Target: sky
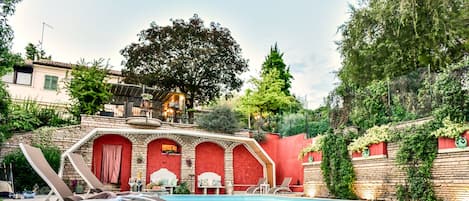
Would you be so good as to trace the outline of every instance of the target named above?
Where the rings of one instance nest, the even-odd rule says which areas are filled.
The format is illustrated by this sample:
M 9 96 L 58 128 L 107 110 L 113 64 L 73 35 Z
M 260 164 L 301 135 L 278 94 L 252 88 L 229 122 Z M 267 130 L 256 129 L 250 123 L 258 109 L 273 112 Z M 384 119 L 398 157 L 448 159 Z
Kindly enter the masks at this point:
M 340 55 L 334 42 L 341 39 L 336 29 L 349 18 L 347 0 L 293 0 L 289 1 L 271 0 L 191 0 L 179 0 L 175 1 L 159 0 L 126 1 L 122 0 L 44 0 L 38 1 L 24 0 L 17 5 L 15 14 L 8 20 L 14 31 L 13 51 L 24 55 L 24 49 L 28 43 L 38 44 L 43 35 L 43 49 L 57 62 L 76 63 L 81 59 L 88 61 L 101 58 L 107 59 L 114 70 L 123 69 L 120 50 L 138 40 L 137 35 L 141 30 L 148 29 L 152 20 L 159 25 L 170 25 L 170 19 L 182 19 L 187 20 L 196 13 L 208 26 L 210 22 L 217 22 L 230 30 L 232 35 L 242 49 L 242 56 L 249 60 L 249 71 L 240 76 L 246 80 L 259 75 L 262 64 L 272 45 L 277 43 L 279 48 L 284 54 L 284 62 L 289 66 L 294 78 L 291 90 L 296 96 L 307 100 L 307 108 L 314 109 L 323 104 L 323 100 L 339 81 L 334 74 L 340 67 Z M 42 36 L 43 22 L 51 26 L 45 26 Z

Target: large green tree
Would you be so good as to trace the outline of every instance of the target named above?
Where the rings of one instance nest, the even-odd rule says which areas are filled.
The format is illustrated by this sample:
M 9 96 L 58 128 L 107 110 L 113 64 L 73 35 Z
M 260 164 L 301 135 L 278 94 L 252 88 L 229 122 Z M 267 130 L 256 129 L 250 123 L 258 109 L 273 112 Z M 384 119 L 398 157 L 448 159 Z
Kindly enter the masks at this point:
M 107 67 L 103 64 L 103 60 L 99 60 L 91 63 L 91 64 L 81 61 L 79 65 L 73 66 L 71 74 L 71 79 L 66 79 L 65 85 L 72 99 L 71 112 L 79 121 L 80 114 L 94 114 L 103 108 L 105 103 L 109 101 L 113 94 L 109 92 L 110 84 L 106 82 L 107 72 Z
M 260 79 L 252 79 L 251 81 L 254 86 L 254 89 L 248 89 L 243 97 L 241 97 L 241 102 L 238 106 L 237 110 L 243 113 L 250 118 L 254 114 L 258 121 L 262 121 L 263 120 L 258 118 L 269 118 L 283 111 L 287 110 L 292 107 L 297 108 L 300 106 L 293 96 L 287 94 L 282 90 L 285 84 L 283 80 L 279 78 L 279 73 L 276 69 L 272 69 L 269 73 L 262 75 Z M 268 122 L 270 128 L 271 127 L 270 122 Z
M 469 4 L 467 0 L 422 0 L 418 1 L 410 0 L 395 1 L 381 0 L 361 0 L 359 6 L 350 6 L 351 18 L 339 28 L 343 39 L 337 43 L 343 59 L 343 66 L 338 75 L 343 82 L 348 82 L 362 86 L 368 85 L 373 80 L 391 78 L 408 73 L 422 67 L 429 67 L 433 71 L 440 71 L 469 53 L 469 39 L 468 12 Z
M 13 67 L 16 63 L 21 63 L 21 59 L 20 55 L 11 53 L 11 46 L 13 38 L 13 31 L 8 23 L 8 16 L 12 15 L 15 10 L 15 5 L 21 0 L 3 0 L 0 9 L 0 73 L 0 77 L 4 76 L 6 73 L 11 71 Z M 11 104 L 11 100 L 8 91 L 4 88 L 6 87 L 2 81 L 0 81 L 0 134 L 3 136 L 7 128 L 5 128 L 8 112 L 9 105 Z
M 26 59 L 33 60 L 33 61 L 36 60 L 44 59 L 51 60 L 51 56 L 46 56 L 46 52 L 45 51 L 40 49 L 35 45 L 31 43 L 27 43 L 29 44 L 25 47 L 26 55 Z
M 12 67 L 16 64 L 22 62 L 21 58 L 19 54 L 15 54 L 11 52 L 11 48 L 12 42 L 14 35 L 13 31 L 8 23 L 8 17 L 14 14 L 15 10 L 15 5 L 21 0 L 3 0 L 0 6 L 0 59 L 0 76 L 2 76 L 6 73 L 12 70 Z
M 269 55 L 266 58 L 262 66 L 261 73 L 263 75 L 269 74 L 273 69 L 277 70 L 278 72 L 279 79 L 283 80 L 284 84 L 282 88 L 282 90 L 285 94 L 290 95 L 291 81 L 293 77 L 290 73 L 290 69 L 286 65 L 283 60 L 283 55 L 278 48 L 277 43 L 274 43 L 276 44 L 272 47 L 271 47 Z
M 247 70 L 247 62 L 241 55 L 241 48 L 231 35 L 230 30 L 217 23 L 211 23 L 209 27 L 205 27 L 203 20 L 195 15 L 187 21 L 180 19 L 172 20 L 172 24 L 167 26 L 160 26 L 153 22 L 148 29 L 141 31 L 139 35 L 139 41 L 131 44 L 124 48 L 121 52 L 125 59 L 123 73 L 128 83 L 139 83 L 151 86 L 156 86 L 168 90 L 178 87 L 183 93 L 187 94 L 187 108 L 193 108 L 194 102 L 205 103 L 233 90 L 239 90 L 242 84 L 242 80 L 238 76 Z

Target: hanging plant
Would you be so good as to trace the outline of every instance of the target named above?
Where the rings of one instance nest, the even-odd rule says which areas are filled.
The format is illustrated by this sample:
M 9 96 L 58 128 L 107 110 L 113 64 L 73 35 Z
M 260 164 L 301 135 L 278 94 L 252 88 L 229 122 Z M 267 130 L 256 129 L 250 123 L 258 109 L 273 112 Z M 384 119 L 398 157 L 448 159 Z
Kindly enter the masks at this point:
M 153 99 L 153 95 L 148 93 L 142 93 L 141 96 L 143 100 L 148 100 L 146 101 Z
M 356 139 L 348 146 L 348 150 L 354 152 L 361 152 L 370 145 L 382 142 L 386 142 L 390 140 L 390 133 L 391 133 L 389 125 L 384 125 L 382 126 L 375 126 L 367 130 L 365 135 L 362 136 Z

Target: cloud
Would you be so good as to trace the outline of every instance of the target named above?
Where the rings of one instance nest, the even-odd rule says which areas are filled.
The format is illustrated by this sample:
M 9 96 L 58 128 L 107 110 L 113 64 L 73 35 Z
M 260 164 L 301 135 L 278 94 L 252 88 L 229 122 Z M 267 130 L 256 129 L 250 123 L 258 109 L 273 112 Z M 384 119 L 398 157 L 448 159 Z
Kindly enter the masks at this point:
M 291 72 L 294 78 L 292 82 L 292 93 L 301 98 L 307 98 L 308 103 L 307 107 L 313 109 L 318 107 L 324 103 L 324 99 L 334 87 L 334 83 L 338 80 L 333 72 L 339 68 L 340 64 L 340 60 L 339 55 L 331 54 L 327 57 L 317 57 L 315 53 L 311 53 L 310 56 L 300 60 L 291 64 Z

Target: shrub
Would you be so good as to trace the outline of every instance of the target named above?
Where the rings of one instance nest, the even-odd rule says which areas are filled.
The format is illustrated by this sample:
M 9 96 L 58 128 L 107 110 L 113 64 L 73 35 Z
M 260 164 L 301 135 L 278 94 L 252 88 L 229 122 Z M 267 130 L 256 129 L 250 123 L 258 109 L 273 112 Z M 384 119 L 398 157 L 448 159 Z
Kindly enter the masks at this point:
M 0 81 L 0 123 L 4 123 L 7 118 L 8 113 L 8 109 L 11 103 L 11 101 L 10 96 L 8 92 L 5 88 L 5 86 L 2 81 L 1 83 Z
M 174 193 L 175 194 L 190 194 L 190 190 L 189 190 L 186 182 L 181 182 L 183 183 L 179 183 L 181 184 L 175 188 Z
M 348 146 L 348 150 L 353 151 L 361 151 L 366 147 L 371 144 L 377 144 L 375 143 L 385 142 L 390 140 L 390 128 L 387 124 L 382 126 L 375 126 L 367 130 L 365 135 L 362 136 L 356 139 Z
M 449 118 L 447 118 L 443 120 L 443 127 L 441 127 L 430 134 L 436 137 L 441 137 L 454 138 L 452 139 L 459 137 L 464 131 L 469 130 L 469 125 L 467 124 L 459 123 L 455 123 L 449 120 Z
M 92 115 L 104 108 L 104 104 L 110 100 L 113 93 L 109 92 L 110 84 L 106 82 L 107 76 L 108 66 L 103 64 L 104 60 L 102 59 L 89 63 L 83 61 L 78 65 L 73 67 L 71 74 L 73 78 L 66 81 L 65 85 L 72 100 L 70 111 L 79 121 L 81 114 L 88 114 Z
M 21 103 L 15 103 L 10 106 L 8 114 L 8 119 L 6 119 L 4 123 L 0 125 L 0 131 L 2 134 L 3 139 L 7 139 L 11 136 L 13 132 L 22 132 L 31 131 L 43 126 L 51 126 L 55 127 L 65 125 L 69 125 L 75 123 L 68 118 L 66 119 L 62 118 L 59 112 L 54 108 L 50 106 L 46 107 L 42 107 L 32 100 L 27 100 Z
M 229 107 L 225 106 L 216 106 L 212 111 L 207 114 L 203 115 L 199 118 L 197 122 L 200 127 L 206 129 L 210 131 L 214 131 L 228 133 L 234 133 L 238 128 L 238 121 L 236 118 L 235 114 Z
M 32 190 L 35 183 L 41 187 L 48 186 L 32 168 L 21 151 L 19 149 L 6 155 L 2 163 L 9 164 L 13 164 L 14 185 L 16 190 L 25 190 L 23 189 Z M 57 147 L 47 146 L 40 146 L 41 149 L 46 159 L 54 170 L 57 172 L 59 168 L 60 164 L 60 158 L 61 152 Z
M 28 100 L 23 103 L 19 104 L 13 104 L 10 110 L 8 122 L 9 127 L 11 131 L 16 132 L 20 132 L 29 131 L 33 130 L 41 125 L 41 122 L 36 114 L 38 114 L 39 109 L 36 103 Z
M 466 57 L 461 61 L 450 66 L 446 71 L 439 73 L 432 87 L 433 96 L 432 101 L 433 110 L 432 113 L 435 119 L 442 122 L 446 117 L 452 121 L 457 122 L 463 122 L 469 119 L 469 80 L 467 75 L 469 71 L 469 57 Z
M 253 138 L 258 142 L 263 142 L 267 139 L 266 138 L 265 134 L 260 132 L 257 132 L 253 134 Z

